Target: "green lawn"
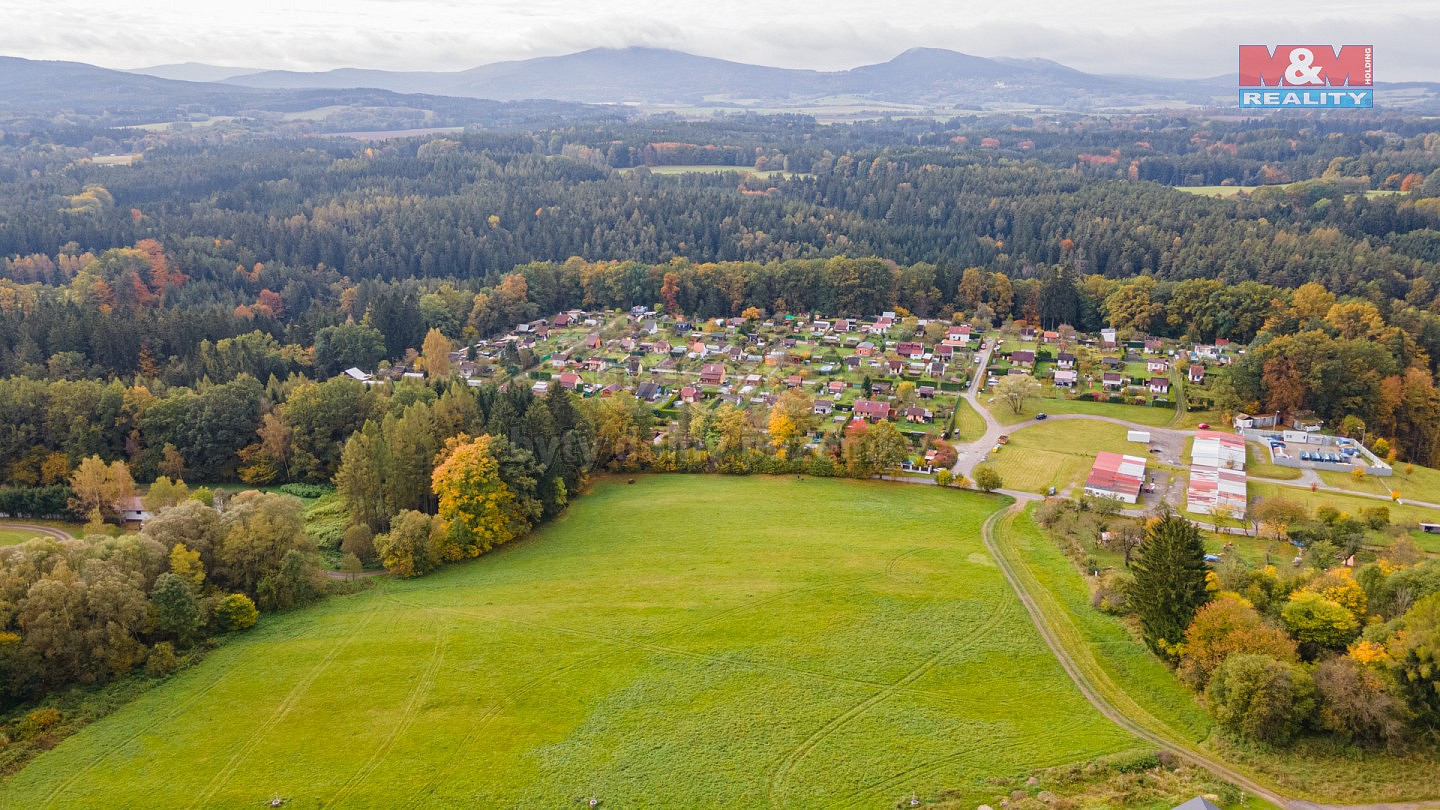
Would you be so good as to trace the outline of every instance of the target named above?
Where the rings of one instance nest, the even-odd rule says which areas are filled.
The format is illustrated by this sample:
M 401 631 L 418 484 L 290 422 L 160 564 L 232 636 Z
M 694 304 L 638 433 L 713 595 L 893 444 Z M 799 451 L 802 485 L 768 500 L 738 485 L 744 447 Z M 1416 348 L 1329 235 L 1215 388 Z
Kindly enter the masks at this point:
M 0 546 L 16 545 L 32 539 L 35 535 L 31 532 L 6 527 L 4 524 L 0 524 Z
M 1279 495 L 1305 505 L 1312 511 L 1322 505 L 1330 505 L 1344 512 L 1355 515 L 1365 508 L 1385 505 L 1389 508 L 1392 522 L 1398 524 L 1440 521 L 1440 510 L 1429 509 L 1410 505 L 1402 505 L 1384 500 L 1321 490 L 1313 493 L 1306 488 L 1256 482 L 1252 481 L 1249 485 L 1250 498 L 1253 503 L 1257 496 L 1267 498 Z
M 953 438 L 956 443 L 967 443 L 975 441 L 985 434 L 986 424 L 981 416 L 968 401 L 962 397 L 957 397 L 957 403 L 958 413 L 956 419 L 956 431 Z
M 1146 456 L 1146 445 L 1126 441 L 1127 428 L 1118 425 L 1095 421 L 1067 420 L 1039 424 L 1016 431 L 998 453 L 992 453 L 987 463 L 1000 473 L 1005 488 L 1043 493 L 1052 485 L 1061 490 L 1068 486 L 1081 487 L 1089 472 L 1097 452 L 1102 450 Z
M 609 807 L 891 806 L 899 799 L 956 790 L 972 805 L 994 798 L 988 779 L 1142 746 L 1087 705 L 1040 639 L 979 539 L 979 526 L 1001 499 L 931 487 L 840 481 L 678 475 L 606 482 L 529 540 L 421 579 L 381 583 L 374 589 L 273 619 L 40 757 L 3 787 L 3 803 L 15 807 L 195 806 L 253 808 L 280 796 L 291 807 L 566 807 L 593 796 Z
M 981 401 L 986 403 L 997 420 L 1003 424 L 1013 424 L 1034 418 L 1036 413 L 1043 412 L 1050 414 L 1084 414 L 1104 416 L 1151 426 L 1166 426 L 1174 416 L 1174 409 L 1169 407 L 1164 408 L 1057 398 L 1050 396 L 1035 397 L 1027 400 L 1021 414 L 1015 414 L 1009 406 L 997 397 L 990 403 L 991 395 L 983 392 Z M 1046 388 L 1047 394 L 1054 389 Z
M 60 529 L 76 536 L 83 533 L 83 524 L 37 519 L 11 520 L 5 519 L 0 521 L 0 546 L 16 545 L 42 535 L 37 535 L 33 530 L 14 528 L 18 525 L 40 525 Z

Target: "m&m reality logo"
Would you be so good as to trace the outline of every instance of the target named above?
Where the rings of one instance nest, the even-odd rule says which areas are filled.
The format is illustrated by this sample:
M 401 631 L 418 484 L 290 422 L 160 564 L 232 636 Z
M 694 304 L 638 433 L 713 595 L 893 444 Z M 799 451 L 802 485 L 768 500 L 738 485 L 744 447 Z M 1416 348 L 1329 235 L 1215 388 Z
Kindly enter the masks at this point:
M 1274 109 L 1281 108 L 1319 109 L 1373 107 L 1373 45 L 1346 45 L 1337 47 L 1326 45 L 1284 46 L 1241 45 L 1239 49 L 1239 107 L 1244 108 Z

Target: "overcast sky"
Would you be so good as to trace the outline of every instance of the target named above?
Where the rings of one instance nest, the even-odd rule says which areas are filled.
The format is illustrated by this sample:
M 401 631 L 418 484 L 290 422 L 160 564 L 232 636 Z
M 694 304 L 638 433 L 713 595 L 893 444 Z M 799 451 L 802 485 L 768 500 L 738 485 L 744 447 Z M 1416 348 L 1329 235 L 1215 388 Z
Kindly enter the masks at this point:
M 1440 4 L 1429 0 L 1320 0 L 1308 3 L 1219 0 L 1197 2 L 1118 0 L 778 0 L 607 0 L 163 0 L 0 0 L 0 53 L 31 58 L 75 60 L 122 68 L 188 61 L 261 68 L 320 70 L 349 66 L 391 69 L 460 69 L 499 60 L 560 54 L 597 46 L 649 45 L 761 64 L 837 70 L 885 60 L 912 46 L 943 47 L 984 56 L 1041 56 L 1092 72 L 1198 77 L 1234 72 L 1237 44 L 1376 44 L 1376 80 L 1440 80 L 1433 56 L 1440 29 Z

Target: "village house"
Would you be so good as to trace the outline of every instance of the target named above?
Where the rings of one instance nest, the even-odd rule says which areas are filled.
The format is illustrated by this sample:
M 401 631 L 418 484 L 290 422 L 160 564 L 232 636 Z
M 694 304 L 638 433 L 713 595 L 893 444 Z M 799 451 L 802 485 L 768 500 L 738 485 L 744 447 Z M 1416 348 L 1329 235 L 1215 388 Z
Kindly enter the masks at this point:
M 917 387 L 915 392 L 917 397 L 921 399 L 933 399 L 936 395 L 936 387 L 929 385 L 922 385 Z
M 127 524 L 137 524 L 143 527 L 144 523 L 150 519 L 151 513 L 146 509 L 140 496 L 132 496 L 114 501 L 114 508 L 121 520 Z
M 1077 382 L 1078 376 L 1076 371 L 1072 369 L 1057 369 L 1054 373 L 1054 385 L 1057 387 L 1074 388 Z
M 1120 390 L 1124 385 L 1123 376 L 1117 372 L 1104 372 L 1102 379 L 1102 388 L 1106 390 Z
M 680 389 L 679 397 L 682 403 L 691 404 L 700 402 L 701 398 L 701 393 L 699 389 L 693 386 L 685 386 Z
M 1112 328 L 1105 328 L 1101 330 L 1101 343 L 1104 348 L 1115 348 L 1117 345 L 1117 337 L 1118 333 L 1116 329 Z
M 1162 341 L 1155 338 L 1147 338 L 1143 344 L 1143 349 L 1146 354 L 1156 354 L 1162 352 Z
M 1029 368 L 1034 366 L 1035 360 L 1035 352 L 1030 350 L 1016 350 L 1011 353 L 1010 362 L 1014 365 L 1024 368 Z
M 912 406 L 905 410 L 905 418 L 907 422 L 916 423 L 928 423 L 933 422 L 933 414 L 929 409 L 917 406 Z
M 581 377 L 577 374 L 573 372 L 565 372 L 557 376 L 557 381 L 561 388 L 568 390 L 576 390 L 581 383 Z
M 1169 362 L 1164 359 L 1155 358 L 1151 359 L 1147 362 L 1147 372 L 1153 374 L 1164 374 L 1169 372 Z
M 1205 381 L 1206 367 L 1199 364 L 1192 364 L 1188 370 L 1188 379 L 1191 384 L 1201 384 Z
M 837 396 L 843 393 L 846 388 L 846 382 L 839 380 L 832 380 L 827 385 L 827 392 Z
M 1073 369 L 1076 363 L 1076 359 L 1074 353 L 1064 352 L 1059 352 L 1056 357 L 1057 366 L 1061 369 Z
M 892 409 L 889 403 L 877 400 L 859 399 L 853 404 L 852 411 L 856 419 L 864 419 L 872 422 L 890 418 Z
M 726 374 L 726 367 L 722 364 L 707 364 L 701 367 L 700 380 L 703 385 L 719 385 L 724 382 Z
M 925 352 L 924 346 L 921 343 L 912 341 L 902 341 L 897 344 L 896 351 L 903 357 L 914 358 L 923 356 Z
M 830 400 L 821 398 L 814 401 L 812 408 L 812 413 L 816 415 L 830 415 L 834 410 L 834 403 Z
M 1159 395 L 1168 395 L 1170 388 L 1170 379 L 1162 377 L 1150 377 L 1147 387 L 1152 394 Z

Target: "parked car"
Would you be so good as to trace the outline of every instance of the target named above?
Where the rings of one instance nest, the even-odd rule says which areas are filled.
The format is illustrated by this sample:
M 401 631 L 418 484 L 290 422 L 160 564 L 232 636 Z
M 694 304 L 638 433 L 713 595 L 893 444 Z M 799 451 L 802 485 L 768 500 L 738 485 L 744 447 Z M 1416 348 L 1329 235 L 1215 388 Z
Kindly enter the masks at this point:
M 1201 430 L 1208 430 L 1211 426 L 1207 423 L 1201 422 L 1197 427 Z
M 1043 421 L 1048 418 L 1048 414 L 1044 412 L 1036 413 L 1035 419 Z
M 998 437 L 997 441 L 1001 446 L 1009 443 L 1010 437 L 1008 434 L 1003 434 Z

